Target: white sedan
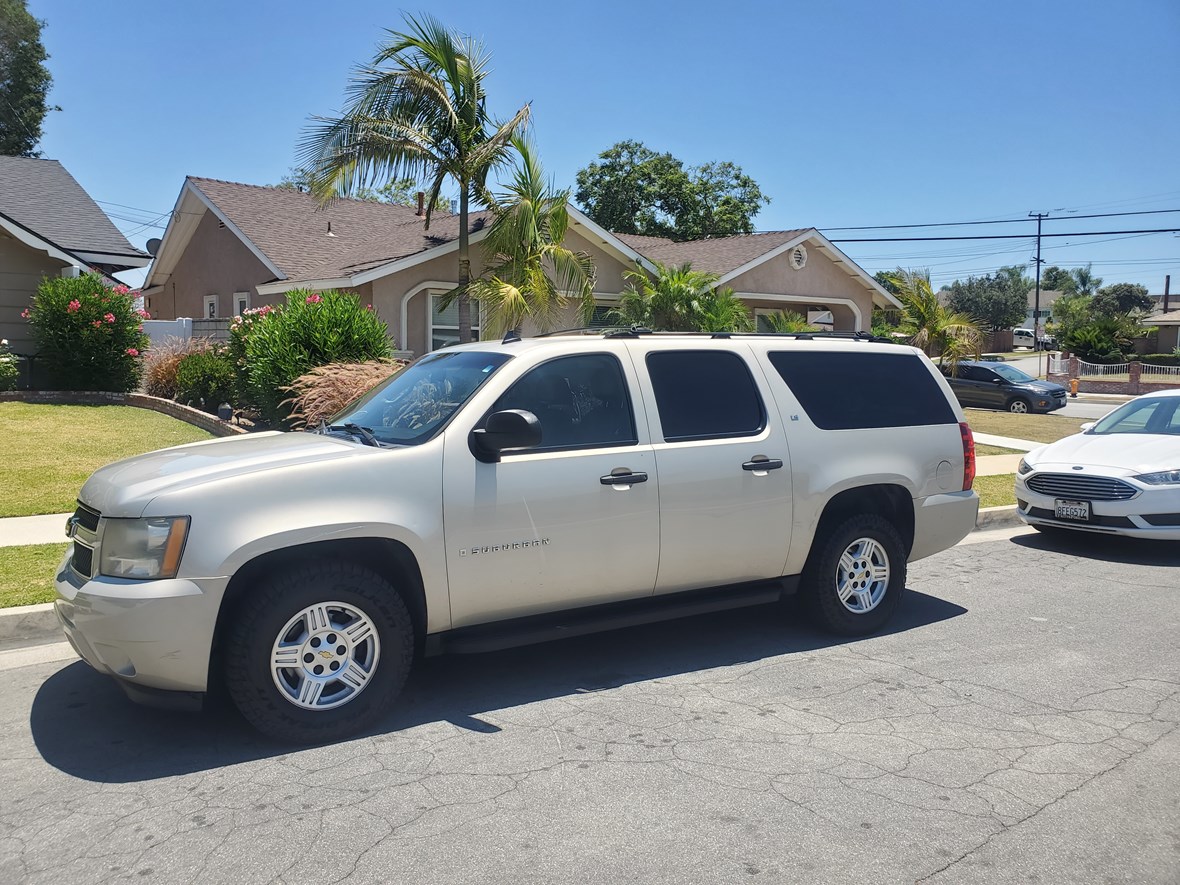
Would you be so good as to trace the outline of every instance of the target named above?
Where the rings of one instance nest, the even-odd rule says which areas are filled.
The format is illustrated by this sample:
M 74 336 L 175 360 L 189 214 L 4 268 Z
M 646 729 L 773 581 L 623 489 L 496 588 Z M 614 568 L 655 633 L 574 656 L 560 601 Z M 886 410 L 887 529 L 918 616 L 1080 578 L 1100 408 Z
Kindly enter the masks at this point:
M 1020 463 L 1015 483 L 1019 516 L 1036 529 L 1068 529 L 1167 540 L 1180 540 L 1180 390 L 1146 394 L 1124 404 L 1092 425 L 1083 425 L 1083 432 L 1029 452 Z

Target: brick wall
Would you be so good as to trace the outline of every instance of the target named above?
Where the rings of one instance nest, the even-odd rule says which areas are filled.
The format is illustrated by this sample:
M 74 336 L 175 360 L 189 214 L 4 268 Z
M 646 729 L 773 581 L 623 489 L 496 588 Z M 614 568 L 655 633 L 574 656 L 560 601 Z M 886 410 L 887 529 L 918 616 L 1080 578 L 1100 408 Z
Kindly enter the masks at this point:
M 199 427 L 217 436 L 225 437 L 246 433 L 244 428 L 222 421 L 215 416 L 172 401 L 139 393 L 124 393 L 85 391 L 2 391 L 0 395 L 0 402 L 11 401 L 51 404 L 122 405 L 144 408 L 162 413 Z

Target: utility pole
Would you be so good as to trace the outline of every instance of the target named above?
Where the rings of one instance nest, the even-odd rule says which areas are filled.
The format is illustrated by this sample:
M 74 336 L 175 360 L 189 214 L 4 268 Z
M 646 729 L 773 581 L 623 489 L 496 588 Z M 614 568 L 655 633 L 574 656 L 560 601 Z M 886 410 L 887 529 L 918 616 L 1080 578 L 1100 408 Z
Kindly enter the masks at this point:
M 1042 220 L 1047 217 L 1050 213 L 1037 213 L 1029 212 L 1029 218 L 1036 218 L 1037 223 L 1036 270 L 1036 278 L 1034 302 L 1034 349 L 1037 354 L 1038 365 L 1037 370 L 1037 378 L 1041 377 L 1041 360 L 1040 355 L 1042 350 L 1040 328 L 1040 316 L 1041 268 L 1042 264 L 1041 251 L 1041 234 Z

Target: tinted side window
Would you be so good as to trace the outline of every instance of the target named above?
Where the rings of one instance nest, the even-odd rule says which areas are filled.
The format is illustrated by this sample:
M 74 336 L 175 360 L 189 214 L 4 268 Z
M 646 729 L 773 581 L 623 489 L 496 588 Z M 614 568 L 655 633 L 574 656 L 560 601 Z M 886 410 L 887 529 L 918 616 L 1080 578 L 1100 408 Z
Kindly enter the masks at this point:
M 957 370 L 957 375 L 958 379 L 966 381 L 980 381 L 985 380 L 982 375 L 982 371 L 976 367 L 960 365 Z M 949 367 L 943 366 L 944 372 L 948 377 L 952 377 Z
M 518 380 L 499 399 L 492 410 L 523 409 L 534 413 L 540 421 L 542 432 L 541 450 L 567 449 L 638 444 L 630 399 L 620 364 L 614 356 L 607 354 L 589 354 L 558 358 L 535 367 Z
M 921 358 L 910 353 L 780 351 L 769 353 L 769 359 L 817 427 L 828 430 L 956 423 L 957 418 L 941 389 Z
M 665 351 L 649 353 L 646 358 L 665 440 L 676 441 L 747 436 L 759 433 L 765 426 L 765 409 L 747 365 L 737 354 L 723 351 Z

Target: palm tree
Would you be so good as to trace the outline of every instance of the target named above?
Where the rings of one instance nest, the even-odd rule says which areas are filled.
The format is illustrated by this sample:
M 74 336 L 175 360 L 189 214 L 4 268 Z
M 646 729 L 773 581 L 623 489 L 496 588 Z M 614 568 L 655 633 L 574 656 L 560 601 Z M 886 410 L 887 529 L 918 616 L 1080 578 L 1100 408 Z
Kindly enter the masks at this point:
M 904 270 L 899 268 L 888 277 L 897 288 L 896 294 L 903 306 L 901 328 L 908 334 L 913 345 L 920 348 L 929 356 L 938 356 L 940 362 L 948 362 L 954 370 L 960 360 L 970 355 L 979 355 L 983 334 L 979 325 L 968 315 L 951 311 L 939 300 L 930 283 L 929 271 Z
M 503 194 L 490 197 L 493 219 L 483 242 L 483 253 L 491 265 L 467 290 L 483 306 L 486 329 L 496 335 L 519 327 L 527 316 L 542 330 L 549 331 L 571 298 L 578 302 L 583 321 L 588 324 L 594 308 L 593 289 L 597 273 L 589 253 L 572 251 L 562 246 L 569 223 L 568 208 L 570 190 L 555 191 L 551 182 L 547 182 L 533 145 L 519 136 L 511 142 L 519 156 L 517 167 Z M 443 306 L 447 306 L 460 290 L 456 290 L 443 298 Z
M 1094 276 L 1092 272 L 1092 264 L 1087 264 L 1086 268 L 1077 268 L 1073 269 L 1072 274 L 1075 284 L 1075 292 L 1080 295 L 1088 297 L 1092 296 L 1102 284 L 1103 280 Z
M 484 84 L 490 58 L 480 42 L 447 29 L 436 18 L 406 16 L 406 32 L 391 32 L 371 65 L 358 68 L 349 87 L 347 108 L 339 118 L 319 118 L 302 142 L 300 165 L 312 171 L 312 191 L 322 202 L 394 179 L 410 178 L 429 181 L 425 226 L 427 230 L 443 184 L 450 177 L 459 187 L 458 271 L 459 341 L 471 340 L 469 221 L 469 201 L 486 193 L 487 173 L 507 160 L 511 139 L 528 121 L 531 107 L 526 104 L 504 123 L 497 122 L 487 114 Z
M 624 276 L 629 286 L 621 293 L 618 307 L 610 312 L 612 320 L 621 324 L 639 326 L 662 331 L 747 331 L 753 326 L 747 309 L 728 288 L 717 290 L 718 275 L 692 270 L 690 262 L 676 268 L 659 264 L 654 278 L 642 270 L 628 271 Z
M 772 332 L 779 333 L 803 333 L 820 331 L 819 327 L 813 325 L 808 322 L 805 316 L 795 311 L 780 310 L 774 313 L 761 315 L 760 319 L 764 320 Z

